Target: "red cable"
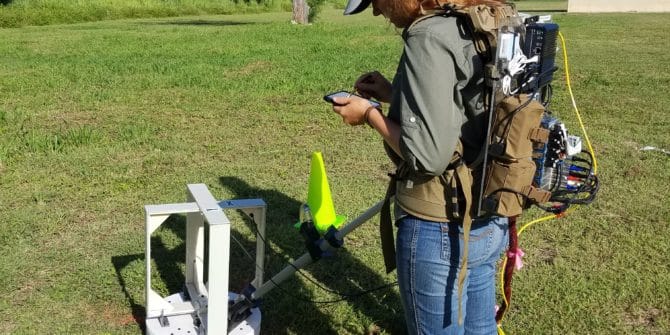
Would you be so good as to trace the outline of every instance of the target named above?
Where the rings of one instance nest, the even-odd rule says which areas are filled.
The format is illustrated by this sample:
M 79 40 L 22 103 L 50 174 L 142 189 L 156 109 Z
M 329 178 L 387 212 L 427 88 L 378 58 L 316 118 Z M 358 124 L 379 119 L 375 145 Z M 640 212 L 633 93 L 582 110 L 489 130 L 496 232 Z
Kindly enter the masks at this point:
M 516 224 L 518 216 L 509 217 L 509 244 L 507 254 L 507 259 L 505 267 L 504 279 L 503 280 L 504 294 L 506 298 L 496 314 L 496 322 L 499 323 L 507 309 L 508 305 L 511 300 L 512 292 L 511 283 L 515 265 L 515 260 L 518 249 L 518 242 Z

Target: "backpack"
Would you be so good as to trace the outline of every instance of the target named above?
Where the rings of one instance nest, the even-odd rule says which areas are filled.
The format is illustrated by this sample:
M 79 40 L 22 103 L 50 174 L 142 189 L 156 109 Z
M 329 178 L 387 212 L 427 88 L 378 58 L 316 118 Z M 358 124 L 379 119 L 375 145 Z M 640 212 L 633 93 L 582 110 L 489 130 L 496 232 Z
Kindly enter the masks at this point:
M 549 107 L 551 96 L 551 82 L 555 68 L 554 63 L 558 25 L 541 20 L 538 16 L 522 18 L 513 4 L 504 4 L 498 7 L 482 5 L 467 8 L 445 3 L 443 15 L 456 15 L 465 18 L 475 45 L 485 67 L 485 78 L 489 91 L 485 103 L 488 113 L 488 125 L 486 141 L 477 160 L 469 165 L 475 175 L 480 175 L 479 182 L 473 186 L 472 193 L 477 202 L 473 211 L 474 216 L 498 215 L 508 217 L 510 240 L 503 268 L 503 292 L 504 302 L 495 315 L 501 333 L 500 323 L 511 299 L 511 280 L 517 256 L 523 253 L 518 247 L 516 220 L 524 210 L 534 205 L 559 217 L 573 204 L 588 204 L 594 200 L 599 185 L 595 170 L 595 159 L 589 144 L 590 151 L 581 150 L 581 138 L 568 134 L 565 125 L 553 115 Z M 460 311 L 461 278 L 459 278 L 459 322 L 461 322 Z M 468 255 L 464 252 L 464 263 Z M 467 237 L 464 241 L 467 250 Z M 464 227 L 470 224 L 464 221 Z
M 553 214 L 563 213 L 572 203 L 587 204 L 593 200 L 598 189 L 598 181 L 594 173 L 592 154 L 581 148 L 581 138 L 568 134 L 565 125 L 553 115 L 549 108 L 553 75 L 558 25 L 550 22 L 542 22 L 541 17 L 521 17 L 513 3 L 494 7 L 483 5 L 464 7 L 452 4 L 443 4 L 442 9 L 433 12 L 439 15 L 453 15 L 463 17 L 469 29 L 476 49 L 485 67 L 485 78 L 489 90 L 484 104 L 488 110 L 488 127 L 486 141 L 476 161 L 469 164 L 475 175 L 480 175 L 472 190 L 473 198 L 478 200 L 474 206 L 473 216 L 497 215 L 507 217 L 516 217 L 533 204 Z

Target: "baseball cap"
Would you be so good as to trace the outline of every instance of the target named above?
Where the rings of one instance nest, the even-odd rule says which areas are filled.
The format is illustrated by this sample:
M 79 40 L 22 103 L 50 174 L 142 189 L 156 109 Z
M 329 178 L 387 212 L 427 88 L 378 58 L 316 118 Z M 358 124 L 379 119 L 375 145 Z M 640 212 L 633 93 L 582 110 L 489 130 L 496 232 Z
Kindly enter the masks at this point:
M 350 15 L 359 13 L 366 9 L 370 4 L 372 0 L 349 0 L 345 8 L 344 15 Z

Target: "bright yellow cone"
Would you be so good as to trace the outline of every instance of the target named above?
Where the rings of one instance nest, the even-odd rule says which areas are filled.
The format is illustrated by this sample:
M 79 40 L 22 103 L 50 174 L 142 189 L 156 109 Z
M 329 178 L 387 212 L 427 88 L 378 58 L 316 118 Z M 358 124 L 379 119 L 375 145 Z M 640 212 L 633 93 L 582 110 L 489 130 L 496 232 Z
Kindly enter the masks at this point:
M 307 203 L 311 213 L 316 229 L 323 235 L 331 225 L 337 228 L 343 224 L 347 217 L 336 215 L 330 191 L 323 160 L 321 152 L 314 152 L 312 155 L 308 190 Z

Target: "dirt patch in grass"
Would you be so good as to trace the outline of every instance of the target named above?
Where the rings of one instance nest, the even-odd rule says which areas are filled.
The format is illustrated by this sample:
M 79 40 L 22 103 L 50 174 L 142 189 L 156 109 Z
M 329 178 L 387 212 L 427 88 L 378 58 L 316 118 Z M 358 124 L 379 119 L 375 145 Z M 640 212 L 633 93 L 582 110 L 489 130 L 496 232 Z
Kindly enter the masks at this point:
M 81 309 L 83 315 L 88 318 L 100 320 L 109 326 L 109 328 L 118 327 L 123 327 L 136 324 L 138 321 L 129 309 L 120 307 L 116 305 L 94 303 L 93 305 L 87 304 L 83 304 L 77 307 Z
M 554 261 L 558 254 L 555 248 L 551 248 L 545 247 L 538 250 L 537 251 L 537 256 L 540 261 L 545 263 L 549 265 L 554 265 Z
M 16 326 L 10 321 L 5 319 L 0 322 L 0 333 L 5 334 L 11 334 L 16 328 Z
M 639 177 L 643 175 L 644 175 L 644 169 L 639 165 L 637 164 L 632 166 L 626 171 L 625 171 L 624 175 L 626 178 L 630 178 Z
M 271 62 L 265 61 L 255 61 L 257 62 L 252 62 L 248 64 L 233 72 L 228 73 L 235 77 L 245 77 L 258 72 L 261 72 L 267 69 L 271 69 L 273 65 Z
M 87 126 L 94 126 L 98 125 L 99 121 L 99 117 L 96 115 L 97 111 L 74 110 L 64 111 L 55 111 L 50 114 L 47 120 L 47 124 L 53 125 L 54 124 L 67 127 Z
M 661 330 L 658 326 L 658 320 L 662 318 L 663 314 L 663 311 L 657 308 L 652 307 L 647 309 L 631 312 L 626 312 L 623 316 L 624 323 L 628 326 L 636 329 L 643 328 L 647 334 L 660 334 Z

